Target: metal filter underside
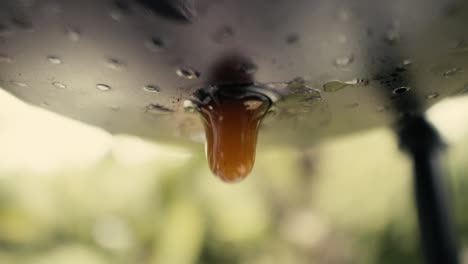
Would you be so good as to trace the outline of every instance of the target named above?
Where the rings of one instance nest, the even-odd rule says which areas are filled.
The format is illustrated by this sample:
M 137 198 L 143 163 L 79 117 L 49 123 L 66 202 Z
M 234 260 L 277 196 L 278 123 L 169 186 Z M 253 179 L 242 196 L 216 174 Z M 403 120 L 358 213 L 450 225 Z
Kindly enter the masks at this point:
M 183 112 L 183 101 L 197 89 L 209 85 L 208 76 L 216 61 L 232 54 L 240 54 L 255 63 L 255 80 L 260 83 L 289 82 L 289 85 L 272 85 L 282 94 L 289 94 L 287 100 L 279 101 L 274 115 L 267 117 L 261 130 L 260 142 L 268 144 L 310 144 L 324 137 L 392 123 L 400 110 L 421 112 L 443 98 L 468 92 L 468 6 L 464 1 L 416 0 L 373 1 L 287 0 L 159 0 L 167 3 L 184 2 L 191 7 L 189 21 L 183 22 L 169 18 L 135 1 L 79 0 L 1 0 L 0 8 L 0 87 L 25 101 L 103 128 L 113 133 L 127 133 L 162 141 L 189 144 L 203 139 L 202 127 L 197 115 Z M 200 73 L 199 78 L 184 78 L 175 73 L 182 68 L 192 68 Z M 153 92 L 143 88 L 148 85 L 153 86 Z M 358 83 L 346 85 L 339 82 Z

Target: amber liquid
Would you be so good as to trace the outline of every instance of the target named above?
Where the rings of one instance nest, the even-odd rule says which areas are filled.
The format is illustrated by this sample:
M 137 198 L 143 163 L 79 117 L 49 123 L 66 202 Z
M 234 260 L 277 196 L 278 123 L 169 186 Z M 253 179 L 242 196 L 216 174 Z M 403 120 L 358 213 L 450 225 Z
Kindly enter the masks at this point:
M 254 97 L 237 98 L 221 97 L 200 108 L 200 112 L 204 120 L 204 124 L 206 136 L 206 155 L 212 172 L 224 181 L 229 182 L 236 182 L 242 180 L 249 174 L 252 169 L 254 164 L 258 131 L 263 117 L 270 105 L 269 101 L 262 100 Z

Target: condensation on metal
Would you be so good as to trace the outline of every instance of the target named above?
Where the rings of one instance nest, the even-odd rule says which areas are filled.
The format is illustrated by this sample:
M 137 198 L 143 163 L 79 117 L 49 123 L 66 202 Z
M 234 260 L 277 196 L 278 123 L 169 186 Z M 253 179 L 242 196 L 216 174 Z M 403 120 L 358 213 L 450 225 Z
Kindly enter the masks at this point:
M 150 1 L 65 0 L 59 1 L 42 0 L 28 1 L 2 0 L 0 4 L 0 86 L 25 101 L 38 105 L 45 101 L 49 102 L 48 109 L 104 128 L 116 133 L 130 133 L 154 139 L 187 142 L 201 131 L 201 124 L 186 129 L 185 125 L 194 115 L 183 111 L 183 102 L 199 88 L 217 84 L 209 83 L 213 65 L 223 57 L 235 53 L 251 59 L 252 67 L 241 67 L 253 75 L 256 83 L 273 90 L 279 95 L 275 108 L 276 114 L 266 119 L 262 134 L 262 143 L 310 143 L 323 137 L 391 123 L 396 109 L 412 103 L 419 112 L 446 97 L 462 94 L 468 82 L 468 4 L 464 1 L 439 0 L 391 1 L 384 3 L 368 0 L 349 1 L 333 0 L 299 0 L 294 2 L 283 0 L 222 1 L 206 0 Z M 151 114 L 148 105 L 171 109 L 170 113 L 159 115 Z M 118 107 L 119 112 L 107 111 L 109 104 Z M 149 91 L 141 88 L 150 85 L 158 88 Z M 104 84 L 110 89 L 99 89 Z

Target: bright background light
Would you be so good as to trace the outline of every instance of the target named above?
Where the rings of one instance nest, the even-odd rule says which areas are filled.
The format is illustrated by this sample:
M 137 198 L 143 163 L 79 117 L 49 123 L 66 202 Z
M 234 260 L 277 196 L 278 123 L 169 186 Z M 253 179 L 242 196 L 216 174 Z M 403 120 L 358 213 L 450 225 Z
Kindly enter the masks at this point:
M 149 142 L 133 136 L 121 135 L 114 136 L 103 130 L 56 114 L 38 107 L 31 106 L 0 89 L 0 104 L 2 108 L 0 112 L 0 170 L 9 171 L 17 171 L 39 173 L 46 173 L 65 168 L 87 168 L 110 154 L 120 162 L 134 165 L 158 158 L 176 158 L 185 159 L 191 157 L 190 153 L 182 148 L 166 147 Z
M 407 259 L 417 253 L 414 212 L 411 197 L 411 167 L 407 158 L 398 148 L 396 137 L 390 128 L 382 127 L 327 140 L 307 149 L 284 147 L 259 148 L 256 165 L 252 173 L 245 181 L 233 185 L 222 182 L 211 174 L 202 154 L 202 148 L 196 153 L 182 147 L 152 142 L 130 135 L 112 135 L 102 130 L 26 104 L 0 89 L 0 245 L 0 263 L 22 264 L 51 263 L 91 263 L 96 264 L 125 263 L 159 264 L 230 263 L 263 264 L 280 263 L 317 263 L 385 263 L 418 263 Z M 466 190 L 468 183 L 466 158 L 468 154 L 468 96 L 443 101 L 428 111 L 428 118 L 451 146 L 448 157 L 457 211 L 464 226 L 468 225 Z M 463 251 L 468 253 L 468 244 L 462 244 Z

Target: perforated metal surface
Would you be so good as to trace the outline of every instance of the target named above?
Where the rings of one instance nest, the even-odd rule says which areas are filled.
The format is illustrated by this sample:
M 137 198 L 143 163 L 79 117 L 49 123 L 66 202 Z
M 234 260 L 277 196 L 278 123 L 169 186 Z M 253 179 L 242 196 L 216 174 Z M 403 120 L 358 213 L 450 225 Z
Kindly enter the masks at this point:
M 288 96 L 278 102 L 276 111 L 265 120 L 260 141 L 264 143 L 296 144 L 313 142 L 326 136 L 392 123 L 398 106 L 411 111 L 421 111 L 443 98 L 464 93 L 468 90 L 468 5 L 463 1 L 428 0 L 360 1 L 300 0 L 200 0 L 118 1 L 96 0 L 1 0 L 0 5 L 0 86 L 25 101 L 104 128 L 114 133 L 128 133 L 161 140 L 188 143 L 202 139 L 202 128 L 196 115 L 183 112 L 183 101 L 197 89 L 210 84 L 210 74 L 218 61 L 235 53 L 254 62 L 249 67 L 257 81 Z

